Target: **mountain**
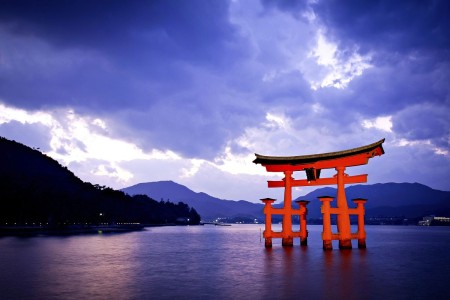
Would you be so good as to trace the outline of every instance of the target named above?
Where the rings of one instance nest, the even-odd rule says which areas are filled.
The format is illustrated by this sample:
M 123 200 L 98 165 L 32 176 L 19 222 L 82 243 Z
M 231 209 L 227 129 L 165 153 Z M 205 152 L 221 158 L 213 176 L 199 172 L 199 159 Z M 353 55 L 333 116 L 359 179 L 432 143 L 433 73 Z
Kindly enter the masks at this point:
M 350 207 L 355 207 L 351 200 L 355 198 L 364 198 L 368 199 L 366 206 L 366 217 L 398 217 L 419 218 L 426 215 L 441 215 L 450 216 L 450 192 L 435 190 L 427 186 L 417 183 L 384 183 L 369 185 L 354 185 L 346 188 L 346 195 Z M 130 195 L 145 194 L 152 198 L 168 200 L 174 202 L 182 201 L 195 208 L 204 220 L 211 220 L 221 217 L 233 218 L 241 216 L 263 220 L 263 205 L 244 201 L 222 200 L 204 193 L 197 193 L 184 186 L 171 181 L 141 183 L 121 190 Z M 336 188 L 324 186 L 294 200 L 309 200 L 308 209 L 308 218 L 317 219 L 322 217 L 320 208 L 321 204 L 317 197 L 326 195 L 336 197 Z M 283 203 L 278 203 L 273 206 L 282 207 Z M 332 206 L 336 206 L 334 199 Z M 294 203 L 294 208 L 298 205 Z
M 380 183 L 371 185 L 357 185 L 346 187 L 346 196 L 350 207 L 355 207 L 351 200 L 355 198 L 364 198 L 368 200 L 365 206 L 367 217 L 376 217 L 380 216 L 387 217 L 398 217 L 402 216 L 412 218 L 421 217 L 425 215 L 443 215 L 450 216 L 450 192 L 437 190 L 431 188 L 422 184 L 416 183 Z M 329 196 L 336 197 L 337 189 L 329 187 L 320 188 L 304 196 L 299 197 L 295 200 L 307 200 L 311 201 L 308 207 L 308 216 L 311 218 L 320 218 L 320 202 L 317 196 Z M 334 199 L 332 206 L 336 206 Z
M 138 184 L 122 189 L 122 191 L 130 195 L 144 194 L 154 199 L 168 200 L 175 203 L 181 201 L 196 209 L 201 216 L 203 220 L 211 221 L 220 218 L 236 218 L 259 219 L 264 218 L 263 211 L 263 205 L 242 200 L 238 201 L 220 199 L 201 192 L 197 193 L 184 186 L 172 181 L 158 181 Z
M 60 227 L 68 224 L 121 223 L 149 223 L 154 224 L 182 222 L 188 222 L 192 224 L 198 224 L 201 218 L 196 211 L 183 203 L 158 202 L 146 196 L 139 196 L 131 197 L 120 191 L 82 181 L 65 167 L 61 166 L 58 162 L 36 150 L 19 143 L 0 137 L 0 226 L 15 224 L 19 225 L 40 224 L 47 224 Z

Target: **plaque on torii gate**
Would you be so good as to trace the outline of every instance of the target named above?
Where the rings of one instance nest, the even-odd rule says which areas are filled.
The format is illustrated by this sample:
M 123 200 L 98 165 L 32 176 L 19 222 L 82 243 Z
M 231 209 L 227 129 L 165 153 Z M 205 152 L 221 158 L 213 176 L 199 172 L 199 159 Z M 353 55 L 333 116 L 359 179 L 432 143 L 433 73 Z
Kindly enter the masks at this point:
M 272 246 L 272 238 L 282 238 L 282 246 L 293 246 L 293 238 L 299 237 L 302 245 L 307 245 L 306 214 L 308 201 L 298 201 L 299 209 L 292 208 L 292 187 L 303 186 L 337 185 L 337 207 L 330 207 L 334 197 L 326 196 L 318 197 L 322 203 L 321 209 L 323 216 L 323 229 L 322 236 L 324 250 L 332 249 L 332 240 L 339 240 L 339 249 L 352 249 L 351 239 L 357 239 L 359 248 L 366 248 L 366 236 L 364 228 L 364 206 L 366 199 L 358 198 L 352 200 L 357 204 L 357 208 L 348 208 L 345 192 L 345 184 L 367 183 L 367 174 L 349 176 L 344 171 L 349 167 L 367 164 L 371 157 L 384 155 L 384 150 L 382 146 L 384 139 L 369 145 L 342 151 L 319 154 L 296 156 L 267 156 L 256 154 L 255 164 L 260 164 L 265 167 L 268 172 L 283 172 L 285 177 L 279 181 L 268 181 L 268 188 L 284 187 L 284 204 L 282 208 L 273 208 L 272 203 L 276 200 L 269 198 L 261 199 L 265 204 L 264 212 L 266 216 L 266 224 L 264 234 L 266 248 Z M 283 215 L 282 232 L 274 232 L 271 227 L 271 214 Z M 350 220 L 350 215 L 358 215 L 358 229 L 357 233 L 351 233 Z M 300 231 L 296 232 L 292 230 L 292 215 L 300 215 Z M 338 172 L 331 178 L 320 178 L 322 169 L 334 169 Z M 337 233 L 332 233 L 331 226 L 331 214 L 337 215 Z M 305 171 L 307 179 L 294 179 L 292 176 L 294 171 Z

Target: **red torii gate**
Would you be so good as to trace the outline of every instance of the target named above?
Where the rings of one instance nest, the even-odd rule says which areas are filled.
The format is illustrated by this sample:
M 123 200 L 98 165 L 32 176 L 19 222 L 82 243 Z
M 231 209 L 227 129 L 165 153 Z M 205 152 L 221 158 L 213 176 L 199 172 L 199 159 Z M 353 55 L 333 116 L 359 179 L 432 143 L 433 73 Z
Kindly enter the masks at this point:
M 284 187 L 284 208 L 273 208 L 272 203 L 276 200 L 269 198 L 261 199 L 265 204 L 264 212 L 266 216 L 265 230 L 263 234 L 265 239 L 265 247 L 272 247 L 272 238 L 282 238 L 282 246 L 293 246 L 293 237 L 299 237 L 302 245 L 307 245 L 306 214 L 308 201 L 298 201 L 299 209 L 292 209 L 292 187 L 300 186 L 337 185 L 337 207 L 330 207 L 334 197 L 324 196 L 319 198 L 322 203 L 321 209 L 323 216 L 323 248 L 327 250 L 332 249 L 332 240 L 339 240 L 339 249 L 352 249 L 351 239 L 358 239 L 358 248 L 366 248 L 366 236 L 364 228 L 364 205 L 366 199 L 358 198 L 352 200 L 357 204 L 357 208 L 348 208 L 345 192 L 345 184 L 351 184 L 367 182 L 367 174 L 349 176 L 343 172 L 348 167 L 367 164 L 370 158 L 384 154 L 384 150 L 382 146 L 384 139 L 374 143 L 369 145 L 342 151 L 319 154 L 283 157 L 277 156 L 265 156 L 257 154 L 254 163 L 263 165 L 268 172 L 283 172 L 285 176 L 281 181 L 268 181 L 268 188 Z M 283 215 L 282 232 L 273 232 L 271 226 L 271 214 Z M 351 233 L 350 218 L 351 214 L 358 215 L 358 233 Z M 300 231 L 296 232 L 292 231 L 292 215 L 300 215 Z M 337 174 L 329 178 L 320 178 L 321 169 L 333 169 L 337 170 Z M 338 233 L 332 233 L 331 226 L 331 214 L 337 214 L 337 225 Z M 306 172 L 307 179 L 294 179 L 292 175 L 294 171 L 302 171 Z

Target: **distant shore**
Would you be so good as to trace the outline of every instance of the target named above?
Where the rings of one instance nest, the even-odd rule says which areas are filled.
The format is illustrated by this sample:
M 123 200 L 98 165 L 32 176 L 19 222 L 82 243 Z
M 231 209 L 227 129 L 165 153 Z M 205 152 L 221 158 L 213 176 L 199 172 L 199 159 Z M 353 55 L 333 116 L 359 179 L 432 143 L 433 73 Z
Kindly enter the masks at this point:
M 188 224 L 169 223 L 155 224 L 126 223 L 124 224 L 112 224 L 90 225 L 68 225 L 64 226 L 36 225 L 20 225 L 0 226 L 0 237 L 5 236 L 31 236 L 42 235 L 46 236 L 57 235 L 67 235 L 88 234 L 111 233 L 120 233 L 143 230 L 147 227 L 179 226 L 187 226 Z M 188 225 L 192 227 L 197 225 Z M 199 226 L 204 224 L 198 224 Z
M 142 230 L 145 226 L 142 224 L 114 224 L 110 225 L 80 225 L 58 226 L 22 226 L 18 225 L 6 226 L 0 226 L 0 236 L 16 236 L 39 235 L 65 235 L 80 234 L 103 233 L 114 233 L 134 231 Z

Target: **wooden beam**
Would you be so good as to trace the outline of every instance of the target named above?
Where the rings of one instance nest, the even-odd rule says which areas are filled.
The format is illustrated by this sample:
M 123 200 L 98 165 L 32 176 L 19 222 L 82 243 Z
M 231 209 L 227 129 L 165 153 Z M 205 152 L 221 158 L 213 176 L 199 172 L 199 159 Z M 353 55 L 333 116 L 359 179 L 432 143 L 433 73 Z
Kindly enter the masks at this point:
M 304 165 L 292 166 L 294 165 L 289 165 L 285 164 L 287 165 L 263 165 L 265 166 L 267 171 L 270 172 L 276 172 L 293 171 L 301 171 L 305 168 Z
M 332 159 L 321 160 L 313 162 L 295 165 L 296 164 L 262 164 L 268 172 L 273 172 L 296 171 L 301 171 L 309 168 L 318 169 L 333 169 L 337 167 L 349 167 L 354 166 L 363 165 L 367 164 L 369 159 L 373 157 L 374 154 L 371 152 L 366 153 L 362 153 L 355 155 L 351 156 Z
M 299 180 L 293 180 L 292 182 L 292 186 L 308 186 L 329 185 L 333 185 L 337 184 L 337 180 L 336 176 L 331 178 L 320 178 L 313 181 L 309 181 L 305 179 Z M 361 174 L 363 175 L 345 176 L 344 179 L 344 183 L 346 184 L 363 183 L 367 182 L 367 174 Z M 284 180 L 279 180 L 281 181 L 268 181 L 268 187 L 270 188 L 283 187 L 285 186 Z

